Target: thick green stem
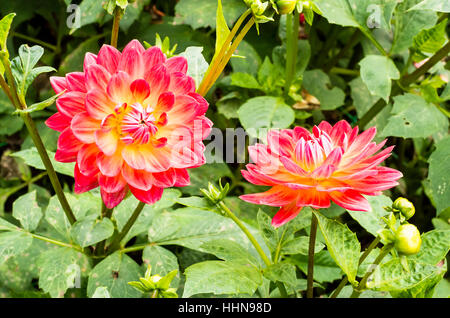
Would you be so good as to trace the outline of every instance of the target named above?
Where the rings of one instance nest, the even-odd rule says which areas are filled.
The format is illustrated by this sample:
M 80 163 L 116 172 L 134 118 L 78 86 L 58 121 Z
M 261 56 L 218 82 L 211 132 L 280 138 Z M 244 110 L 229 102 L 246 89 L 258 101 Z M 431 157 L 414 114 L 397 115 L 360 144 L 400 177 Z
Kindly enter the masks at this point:
M 285 80 L 284 95 L 286 99 L 289 94 L 290 87 L 294 78 L 296 64 L 297 58 L 298 47 L 299 25 L 299 14 L 297 10 L 295 10 L 295 14 L 287 14 L 286 26 L 287 30 L 286 32 L 287 40 L 286 45 L 287 49 L 286 68 L 285 73 L 286 77 Z M 294 15 L 294 21 L 291 20 Z
M 367 257 L 373 249 L 377 246 L 381 239 L 378 235 L 372 242 L 369 246 L 365 251 L 361 257 L 360 257 L 358 266 L 362 264 L 362 263 Z M 336 298 L 339 294 L 348 281 L 348 277 L 346 275 L 344 279 L 342 279 L 342 280 L 336 289 L 332 294 L 330 297 L 331 298 Z
M 235 214 L 225 205 L 223 201 L 218 203 L 218 207 L 230 218 L 234 221 L 237 226 L 241 229 L 250 241 L 261 258 L 267 267 L 273 264 L 272 263 L 263 250 L 260 245 L 255 238 L 247 228 Z M 281 282 L 277 282 L 277 286 L 279 290 L 282 297 L 287 298 L 288 296 L 285 287 Z
M 351 294 L 350 298 L 358 298 L 366 287 L 367 282 L 371 275 L 373 271 L 369 267 L 369 269 L 364 276 L 361 281 L 357 289 L 354 289 L 352 294 Z M 383 258 L 390 252 L 393 247 L 393 244 L 388 244 L 383 247 L 378 256 L 375 260 L 373 264 L 374 266 L 379 265 Z
M 43 41 L 26 35 L 16 32 L 11 32 L 10 35 L 14 37 L 20 38 L 30 42 L 33 42 L 44 47 L 46 47 L 52 50 L 53 51 L 57 51 L 57 46 L 51 44 Z
M 382 55 L 387 56 L 388 56 L 387 52 L 385 50 L 382 46 L 374 37 L 371 32 L 366 30 L 367 29 L 361 28 L 362 33 L 370 40 L 379 51 Z
M 317 218 L 313 212 L 312 215 L 311 221 L 310 238 L 309 242 L 308 261 L 307 284 L 307 298 L 313 298 L 313 287 L 314 261 L 315 245 L 316 239 L 318 222 Z
M 114 251 L 118 249 L 122 240 L 128 233 L 136 221 L 145 206 L 145 203 L 141 202 L 139 202 L 138 206 L 137 206 L 132 215 L 125 225 L 122 230 L 117 236 L 108 248 L 109 251 Z
M 123 11 L 119 6 L 115 6 L 117 7 L 114 10 L 114 15 L 112 31 L 111 38 L 111 46 L 116 47 L 117 47 L 118 37 L 120 21 L 123 13 Z

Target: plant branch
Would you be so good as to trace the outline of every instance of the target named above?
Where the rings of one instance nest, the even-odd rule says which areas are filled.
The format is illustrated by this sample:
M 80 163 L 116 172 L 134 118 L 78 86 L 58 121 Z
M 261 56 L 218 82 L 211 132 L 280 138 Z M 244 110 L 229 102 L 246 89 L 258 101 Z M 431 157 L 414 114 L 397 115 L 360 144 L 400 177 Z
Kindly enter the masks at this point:
M 382 46 L 375 38 L 371 32 L 366 30 L 367 29 L 361 28 L 360 27 L 361 32 L 370 40 L 379 51 L 382 55 L 387 56 L 388 56 L 387 52 L 385 50 Z
M 367 257 L 373 249 L 377 246 L 381 239 L 378 235 L 361 256 L 359 260 L 358 266 L 362 264 L 362 263 Z M 338 286 L 335 291 L 334 291 L 330 297 L 331 298 L 336 298 L 339 294 L 348 281 L 348 277 L 346 275 L 345 278 L 341 280 L 340 284 Z
M 46 47 L 52 50 L 53 51 L 57 51 L 57 46 L 51 44 L 43 41 L 26 35 L 14 31 L 10 33 L 11 36 L 23 39 L 30 42 L 33 42 L 44 47 Z
M 122 231 L 116 237 L 113 241 L 108 248 L 108 250 L 110 250 L 114 251 L 120 247 L 120 244 L 122 240 L 128 233 L 136 221 L 145 206 L 145 203 L 141 202 L 139 202 L 138 206 L 137 206 L 132 215 L 125 225 L 122 229 Z
M 115 47 L 116 48 L 117 46 L 120 21 L 122 17 L 123 11 L 119 6 L 116 6 L 114 10 L 114 14 L 112 31 L 111 38 L 111 46 Z
M 297 58 L 298 47 L 299 25 L 299 14 L 297 10 L 295 10 L 295 14 L 288 14 L 287 16 L 286 25 L 287 29 L 286 33 L 287 39 L 286 45 L 287 53 L 285 76 L 286 75 L 285 81 L 284 94 L 285 98 L 289 95 L 289 91 L 294 77 Z M 294 15 L 294 21 L 291 20 Z
M 307 298 L 313 298 L 313 281 L 314 261 L 315 243 L 316 239 L 318 222 L 317 218 L 313 212 L 312 215 L 311 221 L 310 238 L 309 242 L 308 261 L 307 284 Z

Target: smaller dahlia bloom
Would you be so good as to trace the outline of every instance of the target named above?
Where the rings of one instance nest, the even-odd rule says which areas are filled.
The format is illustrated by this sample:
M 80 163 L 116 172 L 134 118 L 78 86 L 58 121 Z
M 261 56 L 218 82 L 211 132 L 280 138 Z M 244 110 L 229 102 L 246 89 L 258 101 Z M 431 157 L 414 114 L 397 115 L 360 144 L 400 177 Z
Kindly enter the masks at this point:
M 385 145 L 386 139 L 378 145 L 372 141 L 376 133 L 375 126 L 358 135 L 358 127 L 353 128 L 344 119 L 332 126 L 326 120 L 313 128 L 312 133 L 300 126 L 293 129 L 271 130 L 267 136 L 267 144 L 256 144 L 249 147 L 249 154 L 254 164 L 250 163 L 242 173 L 245 179 L 254 184 L 272 187 L 267 192 L 243 195 L 239 197 L 250 203 L 281 207 L 272 220 L 272 225 L 278 227 L 295 218 L 305 205 L 317 209 L 329 207 L 331 201 L 348 210 L 355 211 L 370 211 L 371 207 L 364 195 L 378 196 L 383 191 L 398 185 L 397 180 L 402 177 L 401 173 L 394 169 L 378 165 L 390 156 L 393 146 L 378 152 Z
M 212 122 L 204 116 L 209 106 L 205 99 L 195 92 L 195 81 L 186 74 L 188 65 L 184 57 L 167 58 L 158 47 L 152 47 L 146 50 L 137 40 L 133 40 L 121 52 L 109 45 L 104 45 L 97 55 L 86 53 L 83 72 L 68 73 L 65 77 L 52 77 L 50 81 L 56 93 L 65 92 L 56 100 L 57 112 L 45 122 L 51 128 L 60 132 L 55 159 L 60 162 L 76 162 L 74 174 L 75 180 L 75 193 L 82 193 L 100 186 L 101 195 L 106 207 L 112 208 L 119 204 L 129 191 L 140 201 L 151 204 L 161 199 L 163 188 L 185 186 L 190 182 L 187 169 L 197 167 L 205 163 L 203 139 L 207 137 L 211 129 Z

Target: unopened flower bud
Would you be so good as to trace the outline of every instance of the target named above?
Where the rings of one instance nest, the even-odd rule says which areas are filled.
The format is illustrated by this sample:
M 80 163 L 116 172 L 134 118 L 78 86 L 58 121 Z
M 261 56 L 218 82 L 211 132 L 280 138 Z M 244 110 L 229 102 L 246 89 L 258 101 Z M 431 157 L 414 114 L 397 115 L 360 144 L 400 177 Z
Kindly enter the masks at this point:
M 297 2 L 297 0 L 275 0 L 274 2 L 276 9 L 280 15 L 289 14 L 293 12 L 296 6 Z
M 395 247 L 398 252 L 402 254 L 408 255 L 412 255 L 419 252 L 422 240 L 421 239 L 420 233 L 417 228 L 417 227 L 411 224 L 403 224 L 397 229 L 395 237 Z
M 401 197 L 395 200 L 392 206 L 393 209 L 398 211 L 404 216 L 406 220 L 410 219 L 415 213 L 415 207 L 408 199 Z

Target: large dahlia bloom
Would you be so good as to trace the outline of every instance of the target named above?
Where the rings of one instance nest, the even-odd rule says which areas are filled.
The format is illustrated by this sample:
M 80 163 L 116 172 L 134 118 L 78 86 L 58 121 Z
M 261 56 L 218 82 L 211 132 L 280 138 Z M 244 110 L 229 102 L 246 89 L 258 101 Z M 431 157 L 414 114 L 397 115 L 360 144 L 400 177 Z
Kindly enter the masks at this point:
M 331 201 L 348 210 L 355 211 L 370 211 L 370 206 L 364 195 L 379 195 L 382 191 L 398 185 L 396 181 L 403 175 L 394 169 L 377 165 L 390 156 L 393 147 L 389 147 L 377 153 L 384 145 L 386 140 L 378 144 L 371 142 L 377 132 L 375 126 L 358 135 L 358 127 L 353 128 L 343 120 L 332 126 L 326 120 L 313 128 L 312 133 L 301 127 L 282 130 L 271 130 L 267 137 L 268 144 L 258 144 L 249 147 L 249 155 L 256 164 L 247 164 L 247 170 L 242 171 L 243 176 L 250 182 L 257 185 L 272 186 L 267 192 L 243 195 L 240 198 L 248 202 L 281 207 L 272 220 L 272 225 L 278 227 L 293 219 L 305 205 L 316 209 L 329 207 Z
M 185 57 L 174 57 L 167 59 L 158 47 L 152 47 L 146 50 L 137 40 L 133 40 L 120 52 L 112 46 L 104 45 L 97 55 L 87 52 L 84 62 L 84 72 L 72 72 L 63 77 L 51 77 L 51 83 L 56 93 L 66 90 L 56 101 L 58 112 L 49 118 L 46 123 L 51 128 L 60 132 L 55 160 L 62 162 L 76 162 L 74 174 L 75 180 L 75 193 L 81 193 L 100 186 L 102 198 L 108 208 L 112 208 L 120 203 L 129 190 L 140 201 L 151 204 L 160 199 L 164 188 L 175 186 L 184 186 L 189 184 L 189 176 L 186 169 L 200 166 L 205 162 L 203 140 L 209 133 L 213 123 L 204 116 L 208 106 L 206 100 L 196 93 L 194 80 L 186 74 L 188 65 Z

